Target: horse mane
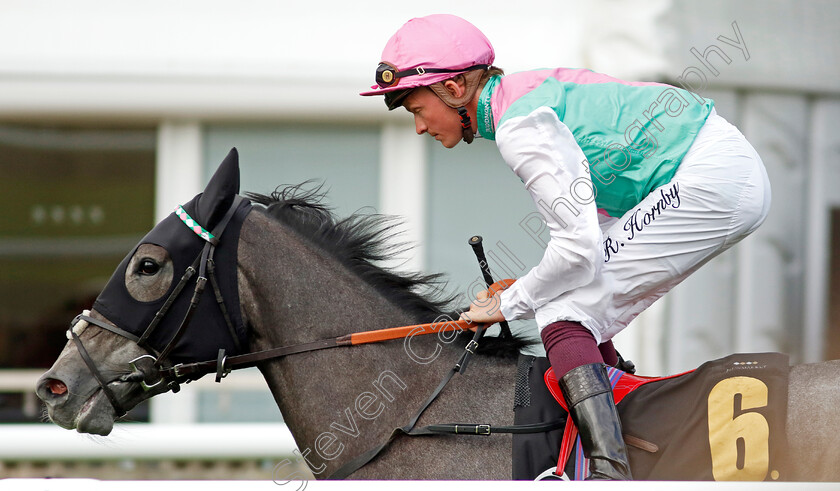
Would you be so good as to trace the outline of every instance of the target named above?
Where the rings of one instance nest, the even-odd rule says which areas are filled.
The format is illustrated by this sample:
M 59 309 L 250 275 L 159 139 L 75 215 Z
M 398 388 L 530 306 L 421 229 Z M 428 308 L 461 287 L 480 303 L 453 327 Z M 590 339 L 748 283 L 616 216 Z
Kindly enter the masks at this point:
M 396 217 L 373 213 L 355 213 L 339 220 L 330 207 L 323 203 L 326 194 L 322 185 L 310 180 L 297 185 L 280 186 L 269 195 L 246 193 L 246 197 L 256 204 L 262 205 L 267 215 L 290 228 L 313 244 L 334 257 L 342 264 L 365 281 L 388 300 L 411 314 L 420 322 L 432 322 L 444 316 L 454 319 L 459 318 L 457 313 L 467 309 L 453 310 L 452 305 L 459 296 L 444 294 L 445 282 L 441 273 L 429 274 L 399 272 L 380 266 L 382 261 L 410 250 L 411 245 L 393 240 L 400 235 L 398 228 L 402 222 Z M 489 341 L 481 351 L 486 354 L 509 357 L 531 343 L 518 337 L 504 342 Z

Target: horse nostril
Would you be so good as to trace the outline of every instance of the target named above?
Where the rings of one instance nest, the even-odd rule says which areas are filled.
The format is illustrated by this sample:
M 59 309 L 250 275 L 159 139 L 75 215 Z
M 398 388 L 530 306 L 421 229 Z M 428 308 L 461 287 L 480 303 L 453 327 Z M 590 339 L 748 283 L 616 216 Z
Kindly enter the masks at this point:
M 49 399 L 57 399 L 68 393 L 68 389 L 65 383 L 57 379 L 51 378 L 46 378 L 41 381 L 36 392 L 41 399 L 45 401 Z
M 67 392 L 67 388 L 65 384 L 58 380 L 52 379 L 47 382 L 47 390 L 54 395 L 61 395 Z

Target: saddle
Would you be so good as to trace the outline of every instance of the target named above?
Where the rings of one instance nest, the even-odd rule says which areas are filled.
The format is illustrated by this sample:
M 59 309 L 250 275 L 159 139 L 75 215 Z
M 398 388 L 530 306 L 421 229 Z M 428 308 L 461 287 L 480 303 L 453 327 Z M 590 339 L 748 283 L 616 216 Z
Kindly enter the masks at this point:
M 571 418 L 567 418 L 560 449 L 556 470 L 562 470 L 566 468 L 573 449 L 574 448 L 576 456 L 574 463 L 574 480 L 581 480 L 586 477 L 589 467 L 589 462 L 583 455 L 583 451 L 577 428 Z M 676 375 L 661 377 L 646 377 L 628 373 L 613 367 L 607 367 L 608 376 L 613 389 L 614 402 L 618 405 L 626 396 L 641 386 L 650 383 L 678 377 L 692 372 L 693 370 Z M 544 379 L 547 388 L 559 405 L 568 413 L 568 406 L 563 396 L 553 369 L 549 367 L 545 372 Z M 659 449 L 655 444 L 630 435 L 625 435 L 625 444 L 634 446 L 650 452 L 655 452 Z
M 786 473 L 783 451 L 786 446 L 785 424 L 787 407 L 788 356 L 777 353 L 755 354 L 738 354 L 705 363 L 695 370 L 664 377 L 642 377 L 613 369 L 609 371 L 634 478 L 648 480 L 783 480 Z M 565 428 L 537 434 L 513 436 L 512 478 L 532 480 L 541 476 L 565 474 L 573 479 L 584 479 L 588 469 L 574 426 L 567 416 L 566 405 L 548 360 L 543 357 L 521 356 L 518 367 L 514 409 L 514 424 L 528 424 L 566 418 Z

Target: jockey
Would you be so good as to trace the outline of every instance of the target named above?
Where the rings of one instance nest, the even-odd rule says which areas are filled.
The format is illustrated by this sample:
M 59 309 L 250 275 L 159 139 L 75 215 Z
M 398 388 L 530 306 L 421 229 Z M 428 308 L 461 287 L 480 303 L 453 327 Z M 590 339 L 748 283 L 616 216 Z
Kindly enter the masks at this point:
M 461 317 L 479 323 L 534 318 L 573 419 L 578 428 L 593 479 L 632 479 L 627 454 L 604 363 L 613 365 L 618 361 L 610 340 L 637 315 L 698 268 L 754 231 L 765 220 L 770 204 L 770 184 L 760 157 L 738 129 L 716 114 L 713 101 L 684 90 L 659 83 L 629 82 L 582 69 L 545 69 L 506 75 L 493 65 L 495 52 L 487 38 L 471 23 L 452 15 L 432 15 L 407 21 L 386 43 L 376 74 L 376 85 L 360 95 L 384 95 L 389 111 L 402 106 L 413 115 L 417 134 L 428 133 L 447 148 L 478 138 L 494 140 L 505 162 L 525 185 L 549 230 L 550 239 L 541 261 L 511 287 L 489 299 L 480 296 Z

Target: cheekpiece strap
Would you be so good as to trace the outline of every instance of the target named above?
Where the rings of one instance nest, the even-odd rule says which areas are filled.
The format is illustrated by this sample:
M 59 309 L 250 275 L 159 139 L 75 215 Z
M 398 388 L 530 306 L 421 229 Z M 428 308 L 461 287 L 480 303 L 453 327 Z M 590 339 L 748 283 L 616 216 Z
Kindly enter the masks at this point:
M 179 205 L 175 210 L 175 214 L 180 218 L 182 222 L 186 225 L 197 235 L 206 241 L 214 245 L 217 245 L 218 241 L 214 235 L 205 229 L 199 224 Z

